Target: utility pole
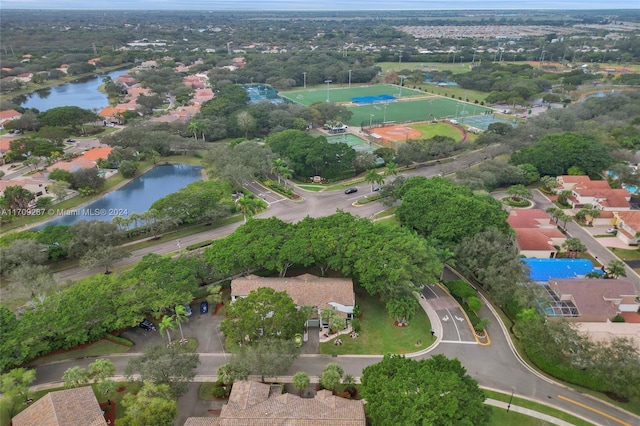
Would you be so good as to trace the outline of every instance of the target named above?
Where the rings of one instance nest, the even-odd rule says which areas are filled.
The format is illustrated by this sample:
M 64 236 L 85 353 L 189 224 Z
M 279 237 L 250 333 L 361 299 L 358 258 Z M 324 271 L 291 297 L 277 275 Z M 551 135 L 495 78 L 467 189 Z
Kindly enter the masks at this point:
M 228 55 L 231 55 L 230 44 L 233 42 L 227 42 L 227 49 Z
M 306 78 L 307 72 L 303 72 L 303 88 L 306 89 Z
M 330 83 L 333 81 L 329 79 L 324 82 L 327 83 L 327 96 L 326 101 L 327 103 L 330 102 L 330 97 L 329 93 Z
M 349 77 L 348 86 L 350 89 L 351 85 L 351 80 L 352 70 L 349 70 Z

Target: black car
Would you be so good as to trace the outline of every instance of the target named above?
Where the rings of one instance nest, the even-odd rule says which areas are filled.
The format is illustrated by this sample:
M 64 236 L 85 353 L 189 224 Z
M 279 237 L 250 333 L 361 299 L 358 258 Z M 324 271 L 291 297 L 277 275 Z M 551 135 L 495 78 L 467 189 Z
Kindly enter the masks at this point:
M 345 194 L 351 194 L 356 192 L 359 190 L 355 187 L 350 187 L 345 190 Z
M 375 192 L 380 191 L 381 187 L 379 186 L 375 186 L 371 189 Z
M 200 310 L 201 314 L 205 314 L 208 312 L 209 306 L 208 302 L 206 301 L 204 301 L 200 303 Z
M 66 141 L 70 143 L 73 143 L 77 141 L 73 139 L 72 139 L 67 139 Z
M 139 327 L 147 331 L 155 331 L 156 329 L 154 323 L 146 319 L 139 323 Z

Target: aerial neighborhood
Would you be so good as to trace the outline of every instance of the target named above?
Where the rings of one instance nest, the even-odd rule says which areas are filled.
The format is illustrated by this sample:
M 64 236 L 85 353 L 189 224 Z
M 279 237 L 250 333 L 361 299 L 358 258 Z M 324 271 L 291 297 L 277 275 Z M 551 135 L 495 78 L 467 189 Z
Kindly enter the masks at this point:
M 640 425 L 640 10 L 632 4 L 609 10 L 419 10 L 284 11 L 262 5 L 258 11 L 204 10 L 188 1 L 180 11 L 156 4 L 148 10 L 34 8 L 6 0 L 0 37 L 0 426 L 207 425 Z

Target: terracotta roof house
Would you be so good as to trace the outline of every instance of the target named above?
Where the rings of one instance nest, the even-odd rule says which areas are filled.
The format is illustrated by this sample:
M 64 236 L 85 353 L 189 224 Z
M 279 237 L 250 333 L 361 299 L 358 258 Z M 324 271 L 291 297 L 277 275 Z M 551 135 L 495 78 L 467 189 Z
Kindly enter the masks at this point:
M 0 111 L 0 121 L 4 122 L 5 120 L 9 121 L 14 120 L 21 118 L 22 114 L 19 112 L 15 110 L 11 109 L 7 110 Z
M 60 161 L 48 167 L 49 172 L 58 169 L 65 170 L 73 173 L 80 170 L 97 167 L 97 161 L 100 159 L 107 159 L 112 149 L 111 147 L 101 147 L 97 148 L 93 148 L 87 151 L 80 156 L 69 161 Z
M 324 309 L 331 308 L 344 317 L 351 318 L 355 304 L 355 296 L 352 280 L 347 278 L 322 278 L 309 274 L 304 274 L 296 277 L 275 278 L 252 275 L 232 280 L 231 285 L 231 297 L 233 302 L 240 297 L 245 297 L 252 291 L 262 287 L 269 287 L 278 292 L 285 291 L 298 306 L 313 306 L 318 314 Z
M 606 180 L 598 181 L 591 180 L 588 176 L 559 176 L 557 179 L 559 186 L 558 191 L 570 190 L 572 193 L 568 200 L 572 207 L 576 208 L 580 208 L 587 204 L 591 204 L 596 208 L 601 210 L 610 211 L 631 210 L 630 202 L 631 194 L 625 189 L 613 189 Z
M 638 239 L 635 236 L 637 232 L 640 232 L 640 211 L 636 210 L 631 211 L 627 211 L 613 212 L 613 219 L 612 224 L 616 226 L 618 230 L 616 237 L 628 244 L 636 243 Z
M 23 188 L 28 190 L 34 194 L 36 199 L 42 196 L 53 196 L 47 192 L 46 187 L 54 182 L 53 181 L 40 177 L 34 175 L 29 177 L 24 177 L 20 179 L 4 180 L 0 180 L 0 195 L 3 195 L 5 189 L 10 186 L 19 186 Z
M 194 97 L 193 95 L 192 102 L 195 104 L 202 104 L 214 98 L 214 94 L 212 89 L 208 88 L 203 88 L 205 89 L 199 89 L 195 90 Z
M 238 381 L 234 383 L 227 405 L 223 406 L 219 418 L 188 418 L 184 426 L 210 426 L 214 425 L 227 426 L 287 426 L 291 425 L 304 426 L 365 426 L 366 422 L 363 402 L 358 400 L 350 400 L 335 396 L 329 391 L 325 390 L 319 391 L 314 398 L 302 398 L 296 395 L 286 394 L 270 395 L 270 385 L 249 381 Z
M 564 316 L 568 320 L 583 322 L 606 322 L 611 320 L 618 314 L 624 312 L 636 312 L 640 307 L 640 303 L 637 299 L 638 295 L 632 282 L 626 279 L 588 279 L 550 279 L 548 283 L 549 294 L 553 297 L 555 302 L 575 307 L 572 315 Z M 563 315 L 548 315 L 549 319 Z
M 557 225 L 551 217 L 545 212 L 539 209 L 512 209 L 509 214 L 507 221 L 516 233 L 516 241 L 519 249 L 522 255 L 529 258 L 554 258 L 559 250 L 556 247 L 561 247 L 566 237 L 557 227 Z
M 91 386 L 77 388 L 50 392 L 17 415 L 12 420 L 12 426 L 106 426 L 107 424 Z

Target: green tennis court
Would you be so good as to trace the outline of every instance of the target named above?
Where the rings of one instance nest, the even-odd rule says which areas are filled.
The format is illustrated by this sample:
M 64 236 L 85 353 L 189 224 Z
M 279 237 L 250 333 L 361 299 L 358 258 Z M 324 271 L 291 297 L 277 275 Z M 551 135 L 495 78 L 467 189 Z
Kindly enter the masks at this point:
M 402 123 L 409 122 L 424 121 L 436 119 L 451 118 L 459 120 L 462 118 L 480 115 L 484 115 L 490 109 L 482 106 L 463 102 L 445 98 L 438 97 L 427 100 L 412 100 L 391 102 L 384 104 L 364 105 L 356 107 L 347 107 L 353 114 L 352 118 L 348 121 L 348 125 L 367 127 L 371 124 L 377 124 L 393 122 Z
M 328 97 L 330 102 L 340 103 L 349 102 L 355 97 L 376 96 L 385 94 L 393 96 L 399 99 L 401 98 L 427 95 L 426 93 L 404 87 L 393 85 L 368 85 L 364 86 L 353 86 L 350 88 L 333 88 L 329 87 L 329 90 L 318 87 L 312 89 L 291 91 L 279 95 L 290 100 L 307 106 L 317 102 L 326 102 Z
M 362 151 L 371 152 L 375 151 L 378 147 L 365 140 L 354 135 L 345 133 L 346 134 L 331 136 L 325 136 L 328 142 L 333 143 L 346 143 L 356 151 Z

